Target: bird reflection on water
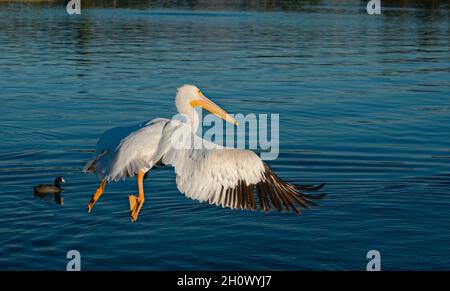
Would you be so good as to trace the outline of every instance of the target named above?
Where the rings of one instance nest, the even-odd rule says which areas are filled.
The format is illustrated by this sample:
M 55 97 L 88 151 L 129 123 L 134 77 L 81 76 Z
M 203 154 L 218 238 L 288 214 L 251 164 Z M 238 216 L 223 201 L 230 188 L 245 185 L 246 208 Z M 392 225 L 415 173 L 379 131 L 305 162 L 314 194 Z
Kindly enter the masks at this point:
M 62 192 L 52 193 L 36 193 L 36 192 L 32 195 L 35 197 L 37 197 L 42 200 L 48 202 L 52 201 L 57 204 L 62 206 L 64 203 L 64 199 L 61 193 Z

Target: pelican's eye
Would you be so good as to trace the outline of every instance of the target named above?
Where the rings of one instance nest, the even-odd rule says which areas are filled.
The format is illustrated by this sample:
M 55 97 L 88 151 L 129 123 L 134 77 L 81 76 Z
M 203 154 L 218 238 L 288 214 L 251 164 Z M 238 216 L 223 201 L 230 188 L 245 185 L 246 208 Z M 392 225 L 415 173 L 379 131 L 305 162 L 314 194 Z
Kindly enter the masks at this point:
M 198 95 L 201 95 L 201 91 L 202 90 L 198 89 L 197 90 Z

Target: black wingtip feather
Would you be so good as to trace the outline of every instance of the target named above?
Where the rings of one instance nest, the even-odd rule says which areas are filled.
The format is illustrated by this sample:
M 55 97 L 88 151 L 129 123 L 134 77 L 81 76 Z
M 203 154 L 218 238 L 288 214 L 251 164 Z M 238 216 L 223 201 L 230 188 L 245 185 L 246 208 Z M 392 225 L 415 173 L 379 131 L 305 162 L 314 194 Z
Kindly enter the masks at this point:
M 235 188 L 221 189 L 219 200 L 223 206 L 238 209 L 256 210 L 258 209 L 267 212 L 271 209 L 275 209 L 280 212 L 285 211 L 292 211 L 298 215 L 302 215 L 301 208 L 305 209 L 309 209 L 313 206 L 319 206 L 311 200 L 320 200 L 326 195 L 322 193 L 316 195 L 306 194 L 302 192 L 307 191 L 317 191 L 323 188 L 325 184 L 307 186 L 303 185 L 297 185 L 285 182 L 280 178 L 266 165 L 262 180 L 255 184 L 247 184 L 245 181 L 241 180 Z M 222 194 L 226 196 L 222 198 Z M 255 197 L 258 203 L 256 204 Z
M 320 200 L 327 195 L 325 193 L 317 194 L 314 195 L 302 193 L 302 197 L 303 196 L 306 198 L 314 200 Z
M 317 191 L 323 188 L 326 184 L 327 183 L 322 183 L 319 185 L 301 185 L 293 184 L 298 190 L 313 191 Z

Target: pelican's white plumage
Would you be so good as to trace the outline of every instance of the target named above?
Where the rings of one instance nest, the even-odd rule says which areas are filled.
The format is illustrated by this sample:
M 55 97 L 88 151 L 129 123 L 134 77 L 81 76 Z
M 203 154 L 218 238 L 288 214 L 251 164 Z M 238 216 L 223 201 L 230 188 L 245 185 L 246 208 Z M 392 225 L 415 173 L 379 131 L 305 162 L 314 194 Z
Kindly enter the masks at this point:
M 102 179 L 102 183 L 88 205 L 89 212 L 103 192 L 106 182 L 113 181 L 136 175 L 138 179 L 139 197 L 130 195 L 130 208 L 132 220 L 136 220 L 144 201 L 143 186 L 143 175 L 157 164 L 171 165 L 175 168 L 177 186 L 180 192 L 193 199 L 232 208 L 245 209 L 258 209 L 254 196 L 258 196 L 259 208 L 266 211 L 273 207 L 279 210 L 293 210 L 298 213 L 297 204 L 304 208 L 309 208 L 308 204 L 314 204 L 309 200 L 323 197 L 303 194 L 299 190 L 316 190 L 321 187 L 305 187 L 286 183 L 274 174 L 266 164 L 252 151 L 222 147 L 202 139 L 195 134 L 199 125 L 199 117 L 194 107 L 199 106 L 236 125 L 236 121 L 219 107 L 203 95 L 197 87 L 190 85 L 184 85 L 178 89 L 175 102 L 178 112 L 187 117 L 185 122 L 160 118 L 133 126 L 117 127 L 106 131 L 98 141 L 95 157 L 85 167 L 85 172 L 97 173 Z
M 219 200 L 220 192 L 222 188 L 227 189 L 233 189 L 237 187 L 240 181 L 245 181 L 246 185 L 256 184 L 262 180 L 265 169 L 264 164 L 260 158 L 252 151 L 237 149 L 225 148 L 202 139 L 193 133 L 189 126 L 183 123 L 176 121 L 171 121 L 164 128 L 155 158 L 159 160 L 164 164 L 173 166 L 177 177 L 176 181 L 179 191 L 191 198 L 201 201 L 208 201 L 217 205 L 225 205 L 224 201 L 225 195 Z M 176 134 L 181 141 L 180 144 L 174 147 L 172 137 Z
M 86 165 L 85 171 L 90 171 L 89 168 L 93 166 L 91 163 L 95 163 L 95 172 L 108 181 L 115 181 L 133 176 L 141 170 L 146 172 L 154 166 L 153 156 L 157 149 L 164 125 L 170 121 L 167 119 L 158 118 L 151 121 L 133 126 L 116 127 L 108 130 L 102 135 L 97 144 L 96 153 L 96 158 Z

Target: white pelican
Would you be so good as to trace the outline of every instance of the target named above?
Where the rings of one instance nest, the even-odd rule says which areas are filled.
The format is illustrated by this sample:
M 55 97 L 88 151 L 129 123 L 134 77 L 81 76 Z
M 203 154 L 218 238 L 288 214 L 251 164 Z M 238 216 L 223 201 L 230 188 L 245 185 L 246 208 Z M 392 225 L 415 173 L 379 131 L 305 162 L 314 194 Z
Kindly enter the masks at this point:
M 179 191 L 191 198 L 234 209 L 268 210 L 273 207 L 279 211 L 292 210 L 300 214 L 296 204 L 303 208 L 309 208 L 309 204 L 315 205 L 310 199 L 320 199 L 323 195 L 313 196 L 302 193 L 298 190 L 314 191 L 319 189 L 324 185 L 314 186 L 300 186 L 285 182 L 272 172 L 268 166 L 252 151 L 239 149 L 227 148 L 203 140 L 195 134 L 199 124 L 199 116 L 194 107 L 200 107 L 218 116 L 224 120 L 237 125 L 236 121 L 222 109 L 206 97 L 195 85 L 185 85 L 177 89 L 176 100 L 176 109 L 187 118 L 185 122 L 159 118 L 134 126 L 118 127 L 107 130 L 98 141 L 95 158 L 86 164 L 84 172 L 97 173 L 103 180 L 88 204 L 88 212 L 92 211 L 94 204 L 103 193 L 106 183 L 137 175 L 138 196 L 129 195 L 131 221 L 136 220 L 144 202 L 143 177 L 156 164 L 173 165 L 176 175 L 176 181 Z M 202 143 L 207 146 L 200 148 L 191 146 L 183 147 L 189 142 Z M 173 138 L 175 134 L 179 135 L 177 139 Z

